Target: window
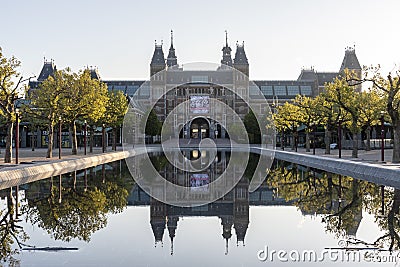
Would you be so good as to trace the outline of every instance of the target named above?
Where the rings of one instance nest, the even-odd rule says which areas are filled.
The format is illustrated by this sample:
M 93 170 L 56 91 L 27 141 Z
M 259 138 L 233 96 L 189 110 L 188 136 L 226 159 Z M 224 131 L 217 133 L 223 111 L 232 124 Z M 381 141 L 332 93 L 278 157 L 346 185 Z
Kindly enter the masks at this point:
M 300 86 L 302 96 L 303 95 L 310 96 L 312 95 L 312 91 L 311 86 Z
M 208 76 L 192 76 L 191 79 L 192 82 L 208 82 Z
M 292 95 L 292 96 L 300 94 L 299 90 L 299 86 L 289 86 L 287 87 L 288 95 Z
M 274 86 L 275 95 L 287 95 L 286 90 L 286 86 Z
M 265 95 L 271 96 L 273 95 L 273 91 L 272 86 L 261 86 L 261 92 Z

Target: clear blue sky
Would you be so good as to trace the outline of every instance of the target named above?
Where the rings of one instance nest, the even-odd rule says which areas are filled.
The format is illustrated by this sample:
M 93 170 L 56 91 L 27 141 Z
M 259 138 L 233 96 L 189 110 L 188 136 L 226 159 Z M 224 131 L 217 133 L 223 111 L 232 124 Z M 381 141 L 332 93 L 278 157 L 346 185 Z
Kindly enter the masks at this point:
M 50 1 L 14 1 L 6 0 L 1 3 L 2 14 L 1 45 L 6 56 L 14 55 L 22 61 L 22 73 L 26 76 L 33 74 L 38 75 L 43 63 L 43 57 L 54 59 L 59 70 L 68 66 L 76 71 L 86 66 L 98 66 L 101 78 L 124 79 L 144 79 L 149 77 L 149 65 L 154 47 L 154 40 L 164 40 L 164 54 L 169 48 L 169 32 L 173 28 L 175 37 L 174 44 L 179 63 L 198 62 L 220 62 L 222 54 L 221 49 L 224 43 L 224 31 L 228 29 L 230 46 L 234 49 L 236 41 L 245 41 L 245 47 L 250 66 L 250 79 L 296 79 L 302 67 L 314 66 L 317 71 L 337 71 L 343 58 L 345 47 L 356 45 L 356 52 L 362 65 L 381 64 L 385 70 L 389 71 L 400 64 L 399 20 L 400 0 L 347 0 L 323 1 L 319 0 L 233 1 L 124 1 L 120 0 Z

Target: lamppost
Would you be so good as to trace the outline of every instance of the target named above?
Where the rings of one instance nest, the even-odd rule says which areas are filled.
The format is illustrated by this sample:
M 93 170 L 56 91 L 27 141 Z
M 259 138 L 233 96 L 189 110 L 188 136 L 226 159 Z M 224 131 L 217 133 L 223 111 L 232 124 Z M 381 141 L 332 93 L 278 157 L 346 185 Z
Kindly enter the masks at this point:
M 59 129 L 58 133 L 59 145 L 58 143 L 59 147 L 59 159 L 63 158 L 62 157 L 61 154 L 62 156 L 62 118 L 63 117 L 59 116 Z
M 381 185 L 381 215 L 384 215 L 385 213 L 385 201 L 384 197 L 385 197 L 384 187 L 385 186 Z
M 379 112 L 381 113 L 381 161 L 384 162 L 384 150 L 385 146 L 384 141 L 385 134 L 384 125 L 384 118 L 385 112 L 383 111 Z
M 339 117 L 338 124 L 338 148 L 339 152 L 338 150 L 339 156 L 337 157 L 341 158 L 342 156 L 342 131 L 341 127 L 342 125 L 342 121 L 341 117 Z
M 106 151 L 105 144 L 106 146 L 105 135 L 105 124 L 103 124 L 102 127 L 102 151 L 103 153 Z
M 84 124 L 84 155 L 87 155 L 87 122 L 85 119 Z
M 19 109 L 17 109 L 15 110 L 16 116 L 16 135 L 15 140 L 16 158 L 15 160 L 16 164 L 19 164 Z
M 316 142 L 315 144 L 316 140 L 316 129 L 317 131 L 316 123 L 314 123 L 312 124 L 313 128 L 313 155 L 315 155 L 316 151 Z

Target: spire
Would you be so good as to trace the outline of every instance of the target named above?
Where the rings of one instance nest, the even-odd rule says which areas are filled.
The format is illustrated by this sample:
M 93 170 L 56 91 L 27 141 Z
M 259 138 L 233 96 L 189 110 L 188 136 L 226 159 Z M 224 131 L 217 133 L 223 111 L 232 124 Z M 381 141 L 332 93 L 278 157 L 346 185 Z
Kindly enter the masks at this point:
M 176 232 L 178 220 L 179 220 L 179 217 L 175 216 L 168 216 L 167 219 L 167 226 L 171 243 L 171 244 L 170 252 L 172 256 L 174 252 L 174 240 Z
M 225 33 L 225 41 L 226 41 L 225 45 L 222 49 L 223 53 L 223 57 L 221 61 L 221 64 L 228 65 L 228 66 L 232 66 L 232 62 L 231 53 L 232 49 L 229 47 L 228 42 L 228 35 L 226 30 Z
M 177 58 L 175 54 L 175 50 L 173 46 L 173 30 L 171 30 L 171 45 L 170 43 L 169 53 L 167 59 L 167 66 L 170 67 L 177 65 Z
M 228 250 L 229 246 L 228 243 L 228 239 L 226 239 L 226 244 L 225 251 L 225 255 L 228 255 Z
M 173 30 L 171 30 L 171 48 L 173 48 Z

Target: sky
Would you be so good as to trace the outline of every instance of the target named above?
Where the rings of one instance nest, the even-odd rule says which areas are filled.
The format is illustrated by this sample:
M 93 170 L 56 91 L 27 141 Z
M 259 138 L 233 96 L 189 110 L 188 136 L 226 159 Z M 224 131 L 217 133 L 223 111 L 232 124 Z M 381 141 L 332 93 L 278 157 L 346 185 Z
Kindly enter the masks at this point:
M 26 77 L 39 74 L 45 57 L 48 60 L 53 59 L 59 70 L 70 66 L 75 72 L 87 66 L 97 66 L 102 79 L 148 79 L 150 62 L 154 49 L 154 42 L 163 43 L 164 52 L 166 57 L 170 43 L 170 30 L 174 30 L 174 45 L 179 64 L 193 62 L 208 62 L 219 63 L 222 57 L 222 48 L 225 42 L 225 30 L 228 30 L 228 40 L 234 55 L 236 42 L 244 43 L 250 66 L 250 78 L 256 80 L 264 79 L 273 80 L 296 80 L 302 68 L 312 67 L 318 71 L 338 71 L 344 56 L 345 48 L 354 45 L 361 65 L 381 65 L 383 71 L 388 72 L 400 66 L 399 37 L 398 33 L 400 0 L 337 0 L 333 1 L 311 0 L 298 0 L 200 1 L 139 1 L 121 0 L 49 1 L 45 0 L 29 1 L 18 1 L 2 0 L 1 5 L 2 21 L 0 46 L 7 57 L 14 55 L 22 62 L 21 72 Z

